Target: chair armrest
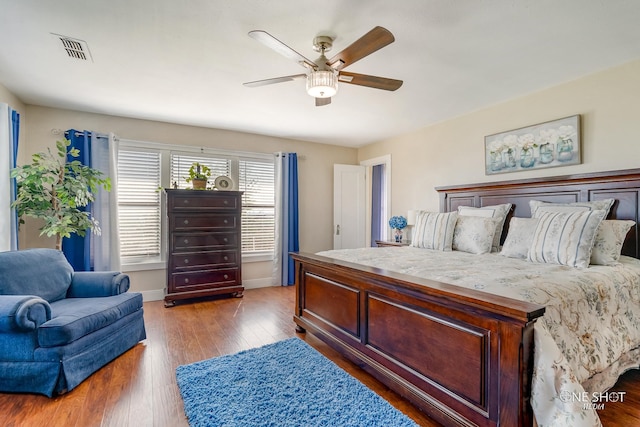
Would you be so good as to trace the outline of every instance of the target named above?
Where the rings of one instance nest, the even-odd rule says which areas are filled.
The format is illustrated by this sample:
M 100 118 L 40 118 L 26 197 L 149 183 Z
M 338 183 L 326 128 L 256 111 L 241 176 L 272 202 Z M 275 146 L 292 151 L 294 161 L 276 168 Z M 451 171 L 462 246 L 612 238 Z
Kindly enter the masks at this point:
M 51 308 L 48 302 L 40 297 L 27 295 L 0 295 L 0 332 L 23 331 L 27 331 L 34 330 L 47 321 L 51 319 Z
M 102 297 L 117 295 L 128 291 L 130 284 L 129 276 L 120 272 L 101 272 L 74 272 L 71 285 L 68 290 L 67 295 L 68 298 Z

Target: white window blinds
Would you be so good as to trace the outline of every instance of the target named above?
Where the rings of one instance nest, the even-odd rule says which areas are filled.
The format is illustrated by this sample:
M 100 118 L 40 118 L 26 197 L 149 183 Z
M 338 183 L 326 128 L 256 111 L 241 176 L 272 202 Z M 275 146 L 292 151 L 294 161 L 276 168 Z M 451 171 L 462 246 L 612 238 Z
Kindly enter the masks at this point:
M 219 176 L 230 176 L 230 166 L 231 161 L 229 159 L 195 155 L 171 152 L 171 173 L 170 171 L 171 189 L 176 182 L 178 188 L 183 189 L 190 188 L 192 185 L 184 180 L 189 176 L 189 170 L 192 164 L 196 162 L 211 168 L 211 176 L 207 186 L 211 187 L 215 178 Z
M 239 190 L 244 192 L 243 197 L 242 226 L 242 251 L 247 254 L 265 252 L 272 252 L 274 248 L 275 218 L 274 169 L 274 161 L 239 160 Z
M 243 192 L 242 232 L 241 248 L 244 255 L 257 255 L 254 259 L 273 255 L 275 231 L 274 162 L 272 156 L 256 153 L 202 151 L 188 146 L 182 147 L 136 141 L 128 141 L 120 145 L 118 167 L 119 179 L 118 186 L 121 247 L 121 262 L 127 265 L 164 260 L 165 220 L 162 208 L 162 192 L 160 187 L 186 189 L 192 186 L 184 180 L 189 176 L 188 170 L 195 161 L 210 167 L 211 171 L 208 187 L 212 188 L 216 176 L 228 176 L 233 180 L 235 189 Z
M 171 168 L 170 179 L 172 184 L 177 183 L 178 188 L 187 188 L 191 185 L 184 180 L 189 176 L 188 171 L 192 164 L 196 162 L 209 167 L 211 171 L 208 187 L 212 186 L 216 176 L 230 176 L 236 184 L 236 189 L 243 192 L 242 223 L 242 253 L 247 254 L 252 254 L 272 252 L 274 247 L 275 218 L 274 185 L 274 164 L 272 160 L 260 159 L 251 159 L 239 157 L 224 158 L 213 154 L 199 154 L 171 152 Z
M 160 153 L 149 151 L 130 151 L 120 149 L 118 155 L 118 201 L 121 256 L 124 264 L 142 258 L 154 258 L 159 259 L 161 251 L 161 217 L 160 194 L 158 190 L 160 186 Z

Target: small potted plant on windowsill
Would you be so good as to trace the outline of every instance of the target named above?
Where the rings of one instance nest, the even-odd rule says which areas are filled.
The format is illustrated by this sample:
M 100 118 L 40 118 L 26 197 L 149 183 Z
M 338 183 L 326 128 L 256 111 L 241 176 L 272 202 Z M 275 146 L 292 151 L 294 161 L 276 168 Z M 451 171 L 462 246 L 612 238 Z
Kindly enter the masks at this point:
M 194 162 L 191 166 L 189 170 L 189 177 L 185 178 L 185 182 L 191 182 L 194 190 L 205 190 L 207 185 L 208 179 L 211 175 L 211 169 L 205 165 L 203 165 L 198 162 Z

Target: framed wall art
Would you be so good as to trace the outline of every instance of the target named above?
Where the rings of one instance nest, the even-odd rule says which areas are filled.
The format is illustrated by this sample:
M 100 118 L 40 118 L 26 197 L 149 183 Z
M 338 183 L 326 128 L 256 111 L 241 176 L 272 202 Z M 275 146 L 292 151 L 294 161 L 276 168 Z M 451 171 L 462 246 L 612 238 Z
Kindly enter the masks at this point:
M 487 175 L 562 166 L 581 164 L 580 114 L 564 118 L 491 135 L 485 137 L 485 174 Z

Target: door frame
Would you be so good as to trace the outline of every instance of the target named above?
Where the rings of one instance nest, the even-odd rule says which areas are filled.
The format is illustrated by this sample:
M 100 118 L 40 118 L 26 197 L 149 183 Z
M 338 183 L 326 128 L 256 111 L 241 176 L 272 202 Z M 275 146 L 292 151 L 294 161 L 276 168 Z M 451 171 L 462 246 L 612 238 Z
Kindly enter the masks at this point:
M 365 226 L 368 231 L 366 234 L 366 245 L 371 247 L 371 234 L 372 206 L 372 167 L 378 165 L 385 165 L 383 185 L 382 185 L 384 194 L 382 198 L 384 204 L 383 209 L 383 222 L 388 222 L 391 214 L 391 154 L 388 154 L 374 158 L 361 161 L 359 164 L 366 167 L 366 176 L 367 190 L 365 199 L 366 207 L 366 211 Z M 384 240 L 389 240 L 389 227 L 384 227 L 381 238 Z

